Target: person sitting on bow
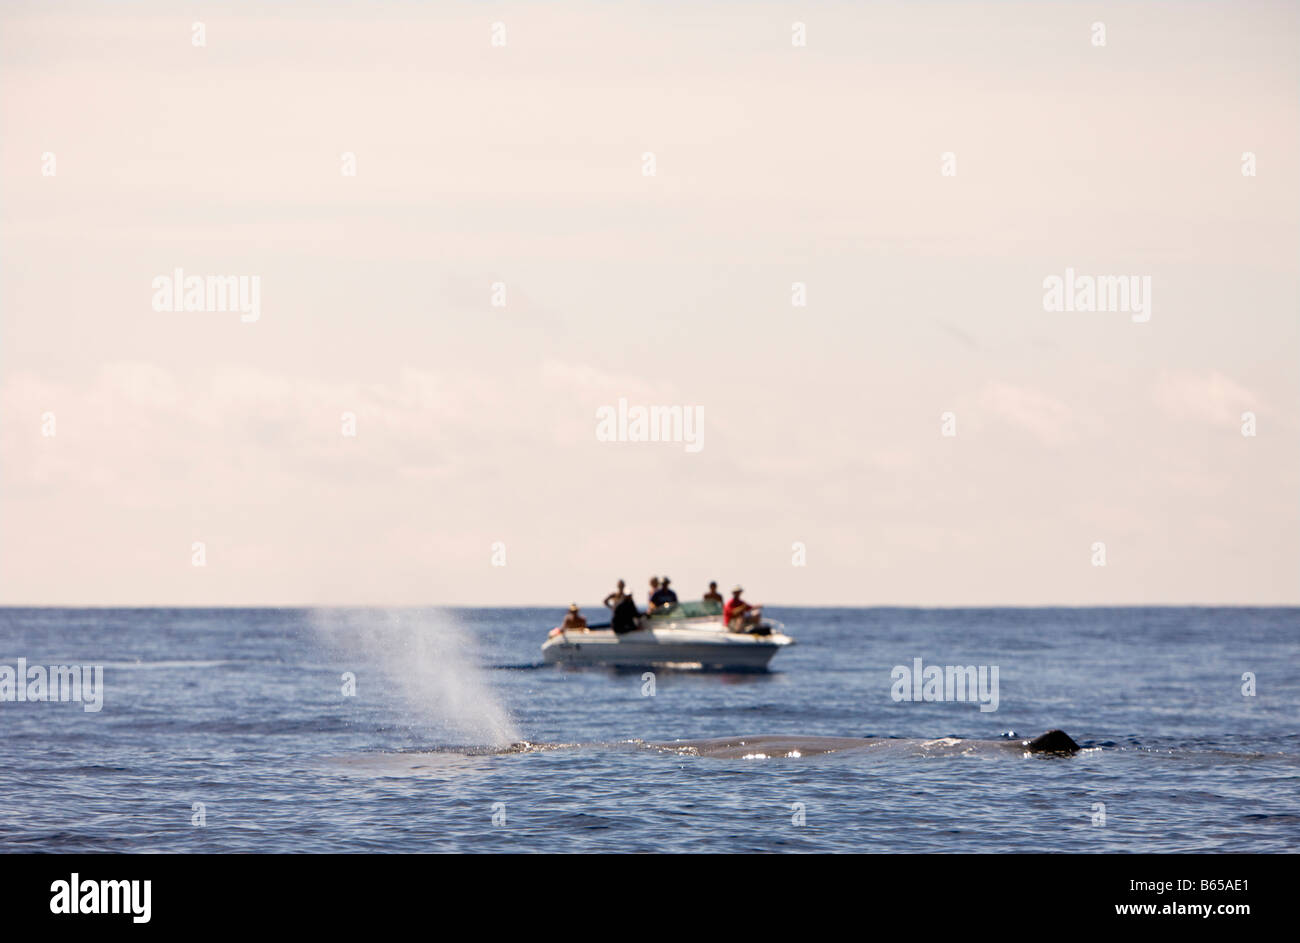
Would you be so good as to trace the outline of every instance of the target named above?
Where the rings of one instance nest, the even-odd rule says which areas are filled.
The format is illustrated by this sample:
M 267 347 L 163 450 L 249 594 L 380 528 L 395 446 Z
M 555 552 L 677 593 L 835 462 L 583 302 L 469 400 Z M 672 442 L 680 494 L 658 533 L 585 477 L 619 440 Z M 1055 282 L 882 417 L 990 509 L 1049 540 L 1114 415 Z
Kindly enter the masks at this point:
M 548 634 L 552 636 L 562 634 L 567 631 L 588 631 L 588 622 L 580 613 L 579 607 L 575 601 L 569 608 L 563 623 Z

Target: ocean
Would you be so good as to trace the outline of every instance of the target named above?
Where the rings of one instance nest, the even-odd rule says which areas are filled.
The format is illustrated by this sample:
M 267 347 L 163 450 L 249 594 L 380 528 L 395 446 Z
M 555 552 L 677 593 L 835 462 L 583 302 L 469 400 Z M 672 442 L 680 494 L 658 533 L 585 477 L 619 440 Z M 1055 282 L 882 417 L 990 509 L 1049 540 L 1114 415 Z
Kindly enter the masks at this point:
M 766 674 L 564 670 L 542 664 L 539 646 L 561 609 L 0 609 L 0 666 L 102 666 L 101 703 L 0 700 L 0 850 L 60 852 L 1294 852 L 1300 849 L 1299 608 L 938 609 L 768 607 L 799 644 L 778 654 Z M 648 741 L 743 736 L 898 738 L 889 748 L 796 757 L 715 758 L 646 747 Z M 977 701 L 896 700 L 892 670 L 925 664 L 998 668 L 997 709 L 981 711 Z M 927 740 L 1028 737 L 1062 728 L 1085 749 L 1074 757 L 1028 756 L 1011 749 L 933 749 Z M 498 750 L 517 740 L 547 747 Z

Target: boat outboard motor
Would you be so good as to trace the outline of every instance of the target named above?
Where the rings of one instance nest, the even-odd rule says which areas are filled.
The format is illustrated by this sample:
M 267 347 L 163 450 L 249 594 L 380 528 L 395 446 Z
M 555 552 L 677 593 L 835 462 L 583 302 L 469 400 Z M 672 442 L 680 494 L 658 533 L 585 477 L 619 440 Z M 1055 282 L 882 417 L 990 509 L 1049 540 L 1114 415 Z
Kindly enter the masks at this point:
M 631 595 L 627 594 L 614 609 L 611 618 L 611 627 L 615 634 L 622 634 L 635 630 L 637 626 L 638 611 Z

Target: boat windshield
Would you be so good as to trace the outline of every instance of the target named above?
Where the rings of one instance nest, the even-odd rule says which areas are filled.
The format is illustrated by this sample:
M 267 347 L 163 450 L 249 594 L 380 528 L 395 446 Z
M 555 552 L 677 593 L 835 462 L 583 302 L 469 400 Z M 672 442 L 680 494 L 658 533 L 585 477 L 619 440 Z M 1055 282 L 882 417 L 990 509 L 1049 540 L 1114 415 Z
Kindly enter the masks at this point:
M 681 602 L 674 604 L 667 604 L 657 609 L 650 615 L 652 619 L 667 618 L 681 619 L 686 618 L 702 618 L 722 615 L 723 608 L 721 603 L 710 601 L 699 600 Z

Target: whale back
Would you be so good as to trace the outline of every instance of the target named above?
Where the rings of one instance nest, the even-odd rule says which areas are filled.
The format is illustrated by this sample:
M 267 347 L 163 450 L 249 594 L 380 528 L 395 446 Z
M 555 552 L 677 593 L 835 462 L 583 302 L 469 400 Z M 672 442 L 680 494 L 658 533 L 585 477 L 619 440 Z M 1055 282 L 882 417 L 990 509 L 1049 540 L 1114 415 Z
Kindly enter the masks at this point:
M 1024 745 L 1027 751 L 1033 753 L 1058 754 L 1066 755 L 1076 753 L 1080 750 L 1079 745 L 1061 729 L 1052 729 L 1031 740 L 1025 741 Z
M 1030 740 L 967 740 L 948 738 L 929 740 L 873 737 L 860 738 L 781 735 L 764 735 L 645 743 L 648 748 L 679 753 L 683 755 L 729 759 L 797 758 L 874 748 L 920 752 L 926 755 L 944 755 L 1013 750 L 1046 755 L 1067 755 L 1079 752 L 1080 746 L 1061 730 L 1054 729 Z

